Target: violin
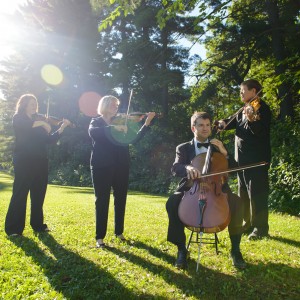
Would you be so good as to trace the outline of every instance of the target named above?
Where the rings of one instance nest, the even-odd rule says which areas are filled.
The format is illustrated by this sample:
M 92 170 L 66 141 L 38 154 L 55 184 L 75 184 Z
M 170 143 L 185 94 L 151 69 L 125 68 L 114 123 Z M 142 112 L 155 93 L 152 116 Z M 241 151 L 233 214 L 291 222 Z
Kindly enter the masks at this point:
M 222 191 L 223 184 L 227 182 L 227 176 L 226 171 L 228 168 L 228 162 L 224 155 L 218 152 L 212 152 L 212 145 L 210 144 L 207 152 L 196 156 L 191 163 L 194 167 L 202 171 L 201 178 L 194 179 L 189 190 L 184 192 L 184 194 L 178 209 L 178 215 L 181 221 L 189 228 L 195 231 L 215 233 L 221 231 L 227 227 L 230 221 L 230 214 L 229 205 L 227 199 L 227 194 Z M 206 176 L 204 174 L 209 174 L 211 171 L 212 175 Z
M 43 115 L 44 114 L 38 114 L 38 113 L 33 116 L 33 117 L 35 121 L 43 121 L 48 123 L 49 125 L 54 126 L 59 126 L 63 123 L 63 119 L 60 119 L 56 117 Z M 72 123 L 70 123 L 69 127 L 73 128 L 77 127 Z
M 261 105 L 260 102 L 260 98 L 256 98 L 248 102 L 244 107 L 244 114 L 249 118 L 253 120 L 251 121 L 256 121 L 260 119 L 260 117 L 258 111 Z
M 135 123 L 142 121 L 145 117 L 147 117 L 149 113 L 134 112 L 129 114 L 128 115 L 124 113 L 118 113 L 114 118 L 113 116 L 111 125 L 124 125 L 126 122 L 126 120 L 131 121 Z M 154 116 L 159 118 L 163 115 L 161 114 L 157 114 Z
M 259 113 L 258 111 L 261 105 L 260 103 L 260 99 L 258 96 L 262 91 L 263 90 L 259 90 L 254 97 L 247 102 L 244 106 L 240 108 L 237 112 L 232 115 L 225 125 L 224 125 L 219 121 L 217 119 L 214 123 L 214 130 L 215 128 L 217 132 L 224 130 L 236 117 L 239 113 L 243 111 L 244 114 L 253 121 L 261 120 L 260 119 Z

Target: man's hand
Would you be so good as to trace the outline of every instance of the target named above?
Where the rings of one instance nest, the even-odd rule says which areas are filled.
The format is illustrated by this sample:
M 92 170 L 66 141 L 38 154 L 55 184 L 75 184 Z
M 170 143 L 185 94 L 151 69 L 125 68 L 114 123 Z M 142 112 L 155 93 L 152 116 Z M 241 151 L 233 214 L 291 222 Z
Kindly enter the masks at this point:
M 189 179 L 193 179 L 200 178 L 201 176 L 201 172 L 196 168 L 191 165 L 187 165 L 186 167 L 187 177 Z
M 226 149 L 221 141 L 217 139 L 213 139 L 209 142 L 218 148 L 220 152 L 221 153 L 225 156 L 229 155 L 228 154 L 227 150 Z

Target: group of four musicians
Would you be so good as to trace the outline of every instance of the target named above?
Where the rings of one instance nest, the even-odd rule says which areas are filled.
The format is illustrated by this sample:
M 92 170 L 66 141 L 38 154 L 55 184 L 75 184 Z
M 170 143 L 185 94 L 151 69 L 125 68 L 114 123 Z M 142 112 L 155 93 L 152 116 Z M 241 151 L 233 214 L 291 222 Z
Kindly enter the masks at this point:
M 5 221 L 5 230 L 8 236 L 21 236 L 25 226 L 25 221 L 27 197 L 30 191 L 31 203 L 30 226 L 37 232 L 50 231 L 43 219 L 43 206 L 48 180 L 48 162 L 46 145 L 57 141 L 60 135 L 71 122 L 63 120 L 59 129 L 53 133 L 47 121 L 36 120 L 35 116 L 38 110 L 37 98 L 31 94 L 25 94 L 19 99 L 13 119 L 13 125 L 16 139 L 13 160 L 15 176 L 12 195 Z M 128 125 L 115 125 L 113 121 L 118 111 L 119 101 L 115 96 L 103 96 L 99 102 L 98 111 L 99 116 L 92 119 L 88 131 L 92 141 L 92 150 L 90 163 L 91 173 L 95 196 L 96 234 L 96 247 L 101 248 L 106 246 L 104 239 L 106 235 L 110 195 L 111 189 L 113 190 L 115 223 L 114 233 L 119 240 L 126 241 L 123 234 L 124 228 L 124 221 L 129 175 L 129 143 L 137 142 L 149 129 L 150 124 L 155 115 L 154 111 L 148 114 L 144 124 L 130 141 L 115 137 L 128 136 Z M 210 143 L 213 150 L 220 153 L 229 160 L 229 166 L 236 165 L 241 166 L 262 161 L 270 162 L 270 131 L 271 113 L 268 105 L 260 98 L 262 87 L 256 80 L 250 79 L 243 82 L 240 87 L 241 100 L 246 104 L 254 99 L 258 99 L 259 104 L 254 113 L 252 108 L 246 107 L 230 119 L 219 121 L 219 126 L 226 130 L 235 129 L 235 159 L 228 153 L 222 142 L 216 139 L 208 140 L 211 134 L 212 120 L 211 116 L 205 112 L 195 112 L 191 118 L 191 127 L 194 137 L 191 141 L 179 145 L 176 149 L 176 157 L 172 169 L 173 175 L 194 180 L 201 177 L 201 171 L 191 164 L 194 157 L 207 151 L 206 145 L 197 145 L 201 143 Z M 238 172 L 238 192 L 240 197 L 231 192 L 228 184 L 224 183 L 222 189 L 227 195 L 231 218 L 228 228 L 231 244 L 231 258 L 235 267 L 243 269 L 247 267 L 240 250 L 241 233 L 250 232 L 249 239 L 256 239 L 268 236 L 268 195 L 269 191 L 268 176 L 268 165 L 257 169 L 246 169 Z M 166 206 L 169 218 L 168 234 L 167 239 L 179 248 L 175 265 L 179 268 L 185 268 L 187 264 L 187 258 L 186 239 L 184 231 L 185 226 L 178 216 L 178 208 L 186 188 L 182 185 L 168 200 Z

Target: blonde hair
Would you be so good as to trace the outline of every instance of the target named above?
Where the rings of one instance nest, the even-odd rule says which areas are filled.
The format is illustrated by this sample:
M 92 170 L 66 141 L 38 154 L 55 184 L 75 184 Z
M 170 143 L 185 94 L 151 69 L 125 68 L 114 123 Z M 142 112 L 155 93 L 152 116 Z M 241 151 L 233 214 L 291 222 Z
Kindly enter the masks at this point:
M 36 101 L 37 105 L 37 112 L 38 110 L 38 102 L 36 96 L 32 94 L 23 94 L 19 99 L 16 105 L 16 113 L 25 113 L 26 111 L 26 109 L 30 101 L 30 100 L 34 99 Z
M 102 97 L 99 102 L 97 109 L 97 112 L 99 115 L 103 115 L 107 110 L 109 106 L 112 101 L 117 101 L 119 105 L 120 101 L 120 100 L 114 96 L 110 95 L 108 95 L 103 97 Z

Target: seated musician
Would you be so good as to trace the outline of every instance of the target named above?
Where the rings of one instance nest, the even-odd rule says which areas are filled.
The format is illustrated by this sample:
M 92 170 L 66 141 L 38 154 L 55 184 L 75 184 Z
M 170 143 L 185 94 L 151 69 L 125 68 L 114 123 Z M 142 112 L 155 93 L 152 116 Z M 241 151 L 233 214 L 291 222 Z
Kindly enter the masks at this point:
M 195 112 L 191 118 L 191 129 L 195 136 L 191 141 L 178 145 L 176 149 L 176 157 L 172 167 L 172 174 L 183 178 L 194 179 L 201 177 L 201 171 L 191 165 L 191 162 L 195 156 L 207 152 L 207 147 L 208 139 L 211 134 L 211 128 L 212 120 L 210 115 L 205 112 Z M 181 185 L 174 194 L 170 196 L 166 204 L 169 220 L 167 240 L 178 247 L 177 259 L 175 265 L 178 268 L 184 269 L 187 265 L 187 256 L 188 252 L 186 248 L 186 238 L 184 230 L 185 226 L 181 221 L 178 215 L 178 208 L 185 191 L 190 189 Z M 242 232 L 243 214 L 243 205 L 239 197 L 232 193 L 227 182 L 222 187 L 223 192 L 228 194 L 228 201 L 231 217 L 228 229 L 231 242 L 231 256 L 233 265 L 237 268 L 244 269 L 246 264 L 240 251 L 240 244 Z M 229 166 L 234 164 L 234 160 L 230 158 L 226 149 L 221 141 L 217 139 L 213 139 L 208 142 L 213 146 L 213 151 L 221 152 L 229 161 Z

